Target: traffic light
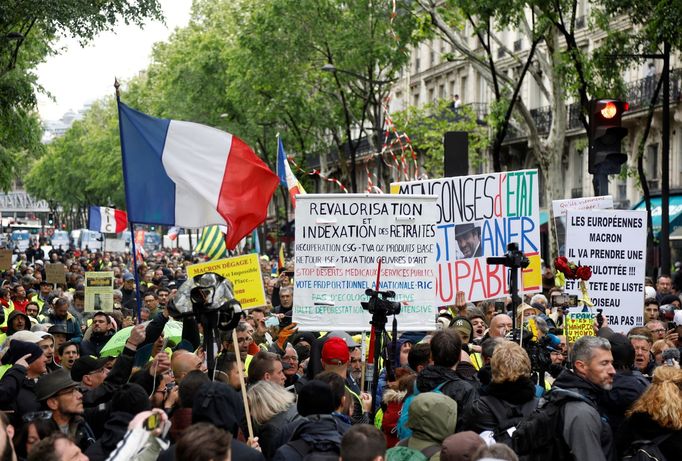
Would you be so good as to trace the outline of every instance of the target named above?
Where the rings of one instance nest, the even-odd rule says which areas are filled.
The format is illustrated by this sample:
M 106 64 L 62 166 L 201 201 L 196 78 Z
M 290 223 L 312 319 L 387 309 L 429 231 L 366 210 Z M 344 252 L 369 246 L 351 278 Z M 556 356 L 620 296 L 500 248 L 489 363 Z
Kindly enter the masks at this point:
M 622 127 L 622 116 L 629 108 L 629 103 L 611 99 L 601 99 L 590 101 L 589 128 L 589 155 L 588 172 L 592 174 L 616 174 L 620 172 L 622 164 L 627 161 L 627 155 L 621 152 L 621 140 L 627 135 L 628 130 Z
M 54 223 L 54 218 L 53 213 L 49 213 L 48 216 L 48 225 L 52 226 Z

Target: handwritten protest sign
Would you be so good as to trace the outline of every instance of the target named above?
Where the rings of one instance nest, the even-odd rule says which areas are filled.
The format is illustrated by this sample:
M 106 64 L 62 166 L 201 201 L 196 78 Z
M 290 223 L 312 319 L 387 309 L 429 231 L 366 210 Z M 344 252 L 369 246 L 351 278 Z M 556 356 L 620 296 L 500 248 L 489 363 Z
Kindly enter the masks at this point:
M 537 291 L 541 289 L 542 280 L 540 254 L 538 173 L 535 169 L 518 171 L 397 183 L 391 184 L 391 192 L 399 194 L 433 194 L 437 195 L 436 244 L 436 301 L 438 305 L 454 304 L 456 291 L 464 291 L 468 300 L 475 301 L 499 297 L 509 293 L 508 270 L 502 265 L 487 265 L 485 257 L 505 255 L 507 248 L 507 243 L 517 242 L 520 250 L 530 259 L 530 265 L 522 273 L 520 291 Z
M 552 206 L 557 242 L 561 252 L 565 247 L 566 233 L 566 217 L 568 210 L 580 210 L 603 209 L 613 209 L 613 198 L 610 196 L 600 196 L 596 197 L 592 197 L 558 200 L 552 201 Z
M 370 314 L 362 308 L 360 303 L 369 299 L 364 290 L 369 288 L 376 289 L 378 259 L 382 258 L 379 290 L 392 290 L 397 295 L 392 299 L 402 304 L 397 326 L 401 330 L 435 330 L 434 284 L 435 280 L 434 272 L 436 259 L 435 226 L 437 212 L 435 196 L 411 196 L 352 194 L 308 194 L 297 196 L 296 216 L 295 277 L 293 319 L 303 331 L 335 330 L 360 331 L 369 329 Z
M 257 254 L 252 254 L 244 255 L 225 259 L 187 266 L 187 271 L 189 278 L 208 272 L 214 272 L 226 278 L 231 281 L 233 285 L 235 298 L 239 301 L 243 309 L 265 306 L 266 302 L 259 260 Z
M 84 310 L 90 312 L 98 311 L 113 312 L 113 302 L 114 276 L 113 272 L 85 272 L 85 305 Z
M 46 281 L 50 283 L 57 284 L 66 284 L 66 268 L 64 264 L 60 263 L 56 263 L 54 264 L 46 264 L 45 267 Z
M 643 324 L 643 312 L 646 242 L 646 211 L 620 210 L 569 210 L 567 214 L 567 230 L 566 255 L 569 260 L 585 265 L 591 266 L 593 275 L 587 283 L 588 291 L 595 308 L 601 308 L 608 319 L 609 326 L 617 332 L 627 332 L 631 327 Z M 581 296 L 578 283 L 572 280 L 567 280 L 566 291 Z
M 9 270 L 12 266 L 12 251 L 7 249 L 0 249 L 0 270 Z
M 570 313 L 565 317 L 566 326 L 565 330 L 567 334 L 567 340 L 569 343 L 573 343 L 583 336 L 595 336 L 593 326 L 594 324 L 595 314 L 588 312 L 581 312 L 579 313 Z

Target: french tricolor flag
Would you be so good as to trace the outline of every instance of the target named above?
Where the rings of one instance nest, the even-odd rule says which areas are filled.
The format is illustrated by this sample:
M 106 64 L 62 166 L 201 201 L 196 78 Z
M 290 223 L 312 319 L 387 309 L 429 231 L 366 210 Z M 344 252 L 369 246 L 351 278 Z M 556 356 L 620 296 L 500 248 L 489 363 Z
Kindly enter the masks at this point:
M 268 204 L 277 186 L 278 178 L 267 166 L 242 140 L 228 133 L 201 124 L 152 117 L 128 107 L 119 101 L 119 123 L 127 205 L 129 220 L 134 223 L 198 228 L 210 225 L 222 225 L 227 227 L 226 246 L 231 249 L 266 218 Z
M 303 187 L 294 175 L 290 167 L 286 153 L 283 146 L 282 140 L 278 136 L 278 157 L 277 170 L 280 181 L 281 184 L 288 189 L 290 198 L 294 209 L 296 205 L 295 194 L 304 194 L 306 193 Z
M 117 233 L 125 231 L 128 225 L 128 221 L 126 212 L 108 207 L 89 206 L 88 225 L 88 229 L 98 232 L 105 233 Z

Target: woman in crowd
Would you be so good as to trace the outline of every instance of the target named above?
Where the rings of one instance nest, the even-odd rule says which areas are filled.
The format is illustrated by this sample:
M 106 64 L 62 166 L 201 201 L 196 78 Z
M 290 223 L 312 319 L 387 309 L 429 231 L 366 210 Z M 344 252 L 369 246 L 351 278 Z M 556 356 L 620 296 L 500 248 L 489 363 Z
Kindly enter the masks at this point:
M 626 413 L 626 420 L 622 425 L 616 441 L 618 450 L 620 454 L 635 452 L 641 445 L 641 440 L 654 441 L 667 460 L 677 459 L 682 450 L 682 370 L 674 367 L 662 366 L 655 369 L 652 384 L 633 405 Z
M 535 397 L 535 386 L 531 380 L 531 365 L 529 357 L 523 348 L 514 342 L 505 341 L 496 346 L 491 360 L 492 380 L 487 389 L 488 395 L 476 400 L 465 416 L 465 426 L 477 433 L 490 431 L 495 441 L 510 444 L 511 438 L 507 430 L 514 426 L 524 417 L 528 415 L 536 409 L 539 400 Z
M 251 413 L 251 418 L 254 424 L 254 432 L 258 439 L 263 454 L 269 461 L 274 455 L 276 450 L 287 441 L 295 425 L 293 423 L 302 419 L 298 414 L 296 407 L 294 394 L 286 390 L 281 386 L 268 381 L 261 380 L 249 388 L 247 395 Z

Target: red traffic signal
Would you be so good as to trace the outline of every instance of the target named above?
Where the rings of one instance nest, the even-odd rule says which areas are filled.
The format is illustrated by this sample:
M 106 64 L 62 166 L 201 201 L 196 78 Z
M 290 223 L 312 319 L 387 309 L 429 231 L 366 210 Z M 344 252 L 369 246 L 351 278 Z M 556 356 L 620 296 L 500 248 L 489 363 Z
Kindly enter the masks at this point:
M 588 171 L 592 174 L 615 174 L 620 172 L 621 165 L 627 161 L 627 155 L 621 153 L 621 141 L 629 131 L 621 126 L 623 113 L 629 109 L 629 103 L 612 99 L 592 100 L 590 104 L 588 139 L 589 143 L 589 154 Z

